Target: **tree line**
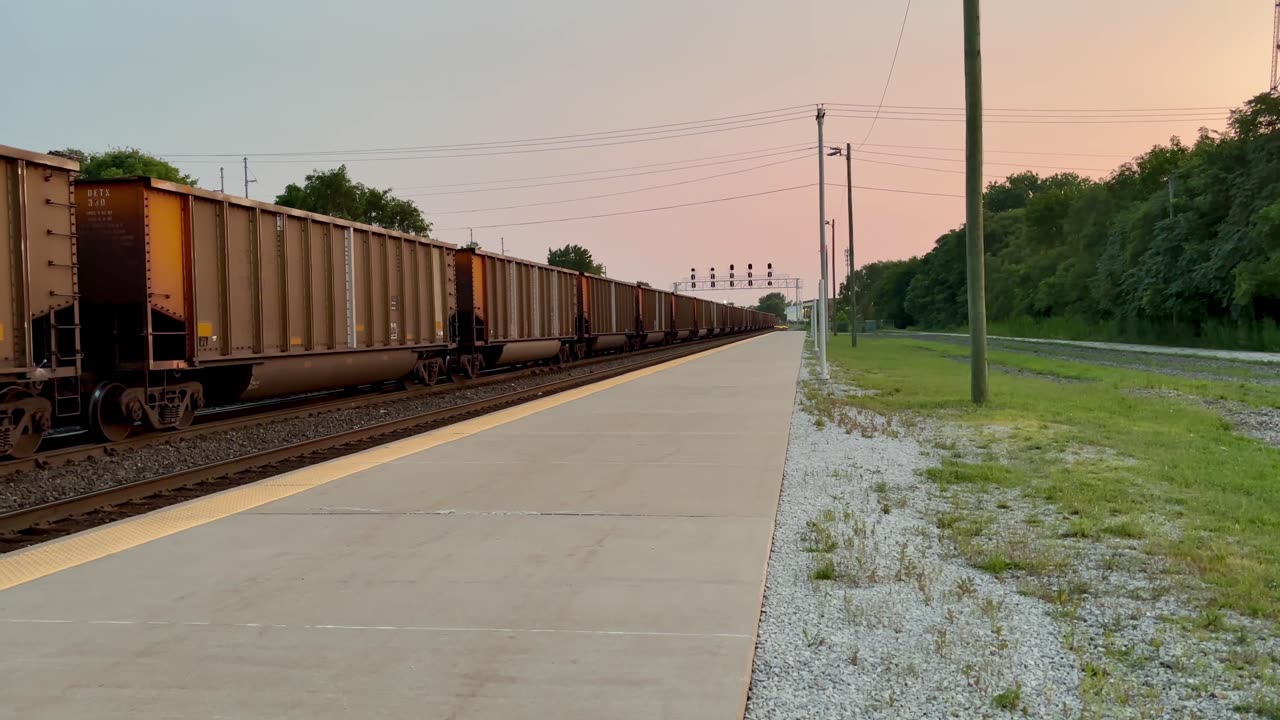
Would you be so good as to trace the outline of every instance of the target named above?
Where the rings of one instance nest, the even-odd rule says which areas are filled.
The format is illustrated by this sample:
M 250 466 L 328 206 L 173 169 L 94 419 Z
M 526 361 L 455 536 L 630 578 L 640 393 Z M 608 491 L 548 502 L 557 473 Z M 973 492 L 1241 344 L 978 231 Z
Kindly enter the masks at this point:
M 1170 342 L 1280 350 L 1280 112 L 1280 97 L 1263 93 L 1231 112 L 1226 131 L 1202 130 L 1191 146 L 1175 138 L 1125 163 L 1099 182 L 1069 172 L 1044 176 L 1025 171 L 988 185 L 984 193 L 987 310 L 994 332 L 1154 342 Z M 967 321 L 965 227 L 943 234 L 923 257 L 868 264 L 855 272 L 856 317 L 892 323 L 895 327 L 963 328 Z M 849 288 L 840 287 L 840 304 L 847 317 Z

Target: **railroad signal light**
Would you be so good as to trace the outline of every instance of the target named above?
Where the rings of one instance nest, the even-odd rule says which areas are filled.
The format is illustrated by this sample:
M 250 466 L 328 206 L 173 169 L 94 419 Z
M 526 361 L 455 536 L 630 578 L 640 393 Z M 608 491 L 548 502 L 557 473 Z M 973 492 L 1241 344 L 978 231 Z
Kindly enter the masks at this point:
M 735 285 L 735 281 L 731 280 L 730 281 L 730 287 L 734 287 Z M 732 272 L 731 275 L 732 277 Z
M 716 287 L 716 283 L 713 279 L 713 281 L 711 281 L 710 285 L 712 288 Z
M 772 278 L 773 274 L 772 269 L 772 263 L 768 263 L 767 266 L 767 277 Z
M 748 282 L 748 286 L 753 286 L 753 282 L 755 281 L 749 279 Z

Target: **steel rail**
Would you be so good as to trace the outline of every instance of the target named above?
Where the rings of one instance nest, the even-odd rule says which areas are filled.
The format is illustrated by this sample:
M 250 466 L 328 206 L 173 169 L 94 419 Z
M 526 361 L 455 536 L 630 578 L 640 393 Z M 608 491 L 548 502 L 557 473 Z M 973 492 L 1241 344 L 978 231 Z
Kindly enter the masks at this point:
M 60 530 L 56 525 L 103 510 L 153 499 L 138 508 L 123 511 L 123 516 L 137 514 L 185 500 L 186 496 L 166 498 L 160 496 L 225 478 L 234 480 L 225 487 L 233 487 L 334 458 L 533 400 L 737 342 L 763 334 L 755 332 L 690 344 L 681 351 L 649 354 L 636 361 L 585 374 L 568 377 L 484 399 L 469 402 L 229 459 L 0 514 L 0 553 L 118 519 L 114 517 L 101 518 L 101 522 L 82 522 Z M 225 489 L 221 486 L 196 493 L 200 495 Z M 41 532 L 32 532 L 36 527 L 55 525 Z

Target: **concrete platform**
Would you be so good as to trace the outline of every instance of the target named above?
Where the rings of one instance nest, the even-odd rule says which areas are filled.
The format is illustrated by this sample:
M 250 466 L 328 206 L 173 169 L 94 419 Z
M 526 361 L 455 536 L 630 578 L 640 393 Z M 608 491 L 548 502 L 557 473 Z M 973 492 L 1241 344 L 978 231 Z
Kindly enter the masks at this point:
M 339 461 L 267 482 L 299 485 L 277 500 L 219 517 L 229 494 L 256 492 L 252 487 L 190 503 L 185 518 L 206 508 L 212 515 L 179 532 L 137 521 L 129 549 L 0 590 L 0 718 L 192 718 L 739 718 L 743 708 L 773 521 L 783 470 L 803 334 L 779 332 L 576 397 L 543 401 L 541 409 L 469 431 L 448 429 L 406 440 L 367 470 Z M 63 542 L 64 553 L 79 553 L 90 533 Z M 58 550 L 46 547 L 26 563 L 43 563 Z

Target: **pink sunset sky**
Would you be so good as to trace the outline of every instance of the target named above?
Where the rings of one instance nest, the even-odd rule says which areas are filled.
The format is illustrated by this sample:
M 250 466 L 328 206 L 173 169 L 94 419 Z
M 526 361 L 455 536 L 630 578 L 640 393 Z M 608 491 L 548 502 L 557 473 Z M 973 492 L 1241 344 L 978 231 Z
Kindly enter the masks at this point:
M 767 191 L 816 182 L 817 152 L 763 156 L 765 148 L 802 147 L 815 141 L 814 103 L 878 104 L 907 0 L 781 2 L 666 0 L 637 3 L 565 0 L 457 3 L 404 1 L 352 3 L 8 3 L 0 19 L 24 64 L 0 68 L 11 101 L 0 119 L 0 143 L 38 150 L 134 146 L 169 157 L 207 188 L 217 189 L 222 166 L 228 192 L 243 192 L 240 156 L 248 153 L 253 197 L 267 200 L 312 169 L 346 163 L 356 179 L 414 199 L 447 242 L 466 243 L 469 225 L 483 247 L 544 261 L 547 248 L 574 242 L 588 247 L 613 277 L 667 286 L 696 267 L 775 263 L 775 269 L 805 278 L 810 297 L 816 290 L 818 220 L 816 187 L 679 209 L 569 222 L 517 223 L 632 211 Z M 1072 170 L 1095 177 L 1175 134 L 1192 141 L 1199 127 L 1222 128 L 1227 109 L 1268 88 L 1273 4 L 1268 0 L 1193 2 L 987 0 L 982 4 L 989 175 L 997 178 L 1023 169 Z M 962 194 L 963 124 L 946 115 L 911 121 L 891 109 L 879 120 L 854 162 L 855 184 L 917 193 Z M 945 108 L 964 107 L 960 0 L 914 0 L 885 104 Z M 963 222 L 963 199 L 858 189 L 854 209 L 858 264 L 925 253 L 939 234 Z M 696 121 L 780 109 L 804 111 L 761 115 L 782 122 L 676 138 L 564 150 L 446 158 L 407 150 L 375 155 L 327 152 L 516 140 Z M 1121 109 L 1214 107 L 1171 122 L 1144 117 L 1123 123 L 997 123 L 998 109 L 1097 110 L 1104 121 Z M 678 171 L 502 190 L 490 181 L 627 168 L 753 151 L 756 158 Z M 870 119 L 836 117 L 832 108 L 827 138 L 858 143 L 867 137 Z M 828 208 L 845 243 L 844 189 L 828 187 Z M 831 158 L 827 181 L 844 183 L 844 159 Z M 761 291 L 718 293 L 720 299 L 753 303 Z M 644 189 L 737 170 L 741 173 L 656 189 Z

